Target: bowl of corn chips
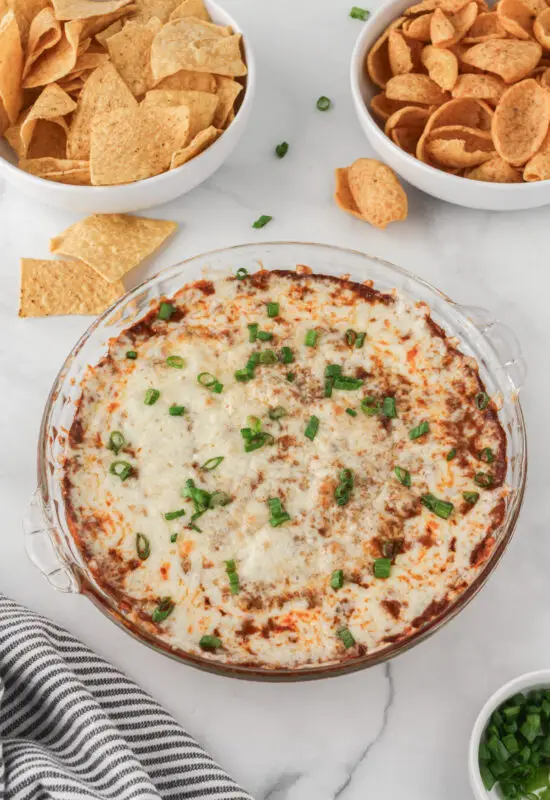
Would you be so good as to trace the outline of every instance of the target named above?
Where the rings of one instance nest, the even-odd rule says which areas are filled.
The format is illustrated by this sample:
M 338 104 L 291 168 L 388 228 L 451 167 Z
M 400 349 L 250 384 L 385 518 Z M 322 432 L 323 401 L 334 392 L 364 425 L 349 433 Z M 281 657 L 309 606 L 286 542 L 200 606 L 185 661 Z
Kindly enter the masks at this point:
M 214 173 L 229 156 L 244 132 L 253 99 L 255 79 L 254 58 L 237 22 L 211 0 L 13 0 L 0 22 L 0 176 L 23 192 L 50 205 L 87 213 L 113 213 L 137 210 L 164 203 L 190 191 Z
M 372 147 L 382 159 L 412 185 L 440 199 L 467 207 L 489 210 L 511 210 L 532 208 L 550 203 L 550 9 L 545 0 L 500 0 L 492 7 L 483 0 L 422 0 L 412 6 L 409 0 L 391 0 L 364 27 L 353 52 L 351 64 L 351 90 L 359 121 Z

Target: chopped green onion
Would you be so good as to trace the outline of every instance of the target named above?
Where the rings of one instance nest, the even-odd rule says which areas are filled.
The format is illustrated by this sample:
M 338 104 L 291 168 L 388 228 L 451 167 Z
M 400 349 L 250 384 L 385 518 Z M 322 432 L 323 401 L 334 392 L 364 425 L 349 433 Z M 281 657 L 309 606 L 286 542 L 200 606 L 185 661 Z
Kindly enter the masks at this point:
M 266 365 L 271 365 L 277 363 L 277 357 L 274 351 L 270 349 L 266 349 L 260 353 L 260 363 Z
M 489 793 L 495 785 L 495 779 L 489 767 L 485 763 L 481 763 L 479 766 L 481 776 L 484 787 Z
M 138 355 L 137 351 L 133 350 L 130 350 L 126 352 L 126 358 L 132 360 L 133 360 L 137 359 Z
M 109 471 L 110 473 L 119 477 L 122 482 L 131 475 L 133 471 L 133 467 L 129 462 L 125 461 L 115 461 L 110 464 Z
M 286 380 L 289 382 L 293 382 L 295 379 L 295 373 L 291 372 L 288 372 L 286 376 Z
M 391 560 L 387 558 L 377 558 L 374 562 L 374 573 L 375 577 L 380 578 L 386 578 L 390 577 L 391 569 Z
M 232 502 L 232 497 L 226 492 L 217 490 L 212 493 L 210 497 L 208 506 L 210 509 L 218 507 L 222 507 L 227 505 Z
M 177 540 L 178 535 L 177 533 L 173 533 L 170 537 L 170 541 L 171 543 L 175 543 Z
M 337 590 L 343 586 L 344 580 L 343 570 L 339 569 L 332 572 L 330 583 L 331 588 Z
M 362 379 L 352 377 L 348 376 L 336 376 L 334 379 L 334 389 L 343 390 L 355 390 L 361 388 L 364 382 Z
M 108 445 L 108 449 L 112 450 L 117 456 L 119 452 L 125 445 L 126 441 L 123 435 L 120 431 L 113 431 L 110 435 Z
M 355 343 L 357 336 L 356 332 L 352 329 L 347 329 L 344 335 L 345 337 L 346 343 L 352 347 Z
M 192 522 L 188 527 L 189 529 L 197 532 L 202 533 L 202 531 L 197 525 Z
M 431 493 L 427 493 L 421 496 L 421 500 L 422 504 L 439 517 L 443 519 L 448 519 L 454 508 L 453 503 L 439 499 Z
M 171 367 L 181 369 L 183 368 L 185 363 L 183 358 L 181 356 L 173 355 L 166 358 L 166 364 Z
M 453 448 L 447 453 L 446 457 L 446 461 L 449 462 L 455 458 L 457 453 L 457 449 Z
M 266 215 L 262 215 L 253 223 L 252 227 L 258 229 L 262 228 L 268 224 L 273 218 L 274 217 Z
M 224 457 L 218 456 L 219 457 L 214 457 L 206 461 L 200 468 L 201 470 L 206 471 L 212 471 L 220 465 L 224 459 Z
M 237 381 L 242 382 L 246 382 L 254 378 L 254 369 L 247 367 L 234 371 L 236 372 L 234 374 Z
M 358 19 L 362 21 L 366 21 L 370 15 L 370 12 L 366 9 L 355 6 L 351 8 L 349 16 L 354 19 Z
M 399 482 L 403 485 L 407 487 L 411 487 L 411 476 L 409 471 L 403 468 L 397 466 L 394 468 L 394 472 Z
M 290 515 L 284 510 L 280 498 L 276 497 L 267 499 L 267 502 L 270 512 L 269 524 L 273 527 L 278 527 L 291 519 Z
M 268 341 L 272 339 L 273 337 L 273 333 L 267 331 L 259 330 L 257 334 L 257 338 L 261 341 Z
M 173 510 L 175 511 L 166 512 L 164 515 L 165 520 L 170 521 L 171 521 L 185 515 L 185 509 L 181 508 L 183 509 Z
M 396 402 L 394 397 L 386 397 L 383 399 L 382 410 L 383 414 L 388 418 L 397 418 Z
M 136 548 L 138 556 L 141 560 L 145 560 L 149 557 L 150 553 L 150 542 L 147 536 L 141 533 L 136 533 Z
M 353 636 L 347 627 L 342 627 L 337 631 L 337 635 L 343 643 L 346 649 L 352 648 L 355 644 L 355 640 Z
M 413 428 L 409 432 L 409 439 L 414 440 L 428 433 L 430 429 L 429 423 L 426 421 L 422 421 L 419 425 Z
M 238 574 L 236 570 L 235 560 L 229 560 L 225 562 L 226 566 L 226 571 L 229 579 L 230 587 L 231 594 L 235 595 L 239 593 L 240 589 Z
M 328 398 L 332 397 L 332 394 L 334 386 L 334 379 L 332 378 L 327 378 L 326 380 L 325 378 L 324 389 L 324 395 L 327 399 Z
M 251 323 L 247 325 L 249 332 L 249 341 L 250 343 L 254 343 L 256 341 L 258 333 L 259 328 L 259 324 L 257 323 Z
M 276 155 L 280 158 L 282 158 L 287 154 L 289 147 L 288 143 L 286 142 L 282 142 L 275 147 L 275 151 Z
M 285 346 L 280 349 L 279 358 L 280 362 L 286 364 L 294 362 L 294 357 L 291 348 Z
M 175 404 L 169 407 L 169 414 L 172 416 L 181 416 L 183 415 L 185 411 L 185 406 Z
M 212 387 L 212 392 L 215 393 L 219 394 L 223 392 L 224 385 L 219 382 L 215 382 L 217 383 Z
M 192 479 L 188 479 L 184 488 L 181 493 L 183 497 L 187 497 L 192 500 L 195 512 L 204 513 L 209 508 L 210 494 L 208 491 L 196 487 L 194 482 Z
M 268 317 L 273 318 L 279 315 L 280 306 L 278 302 L 267 302 L 267 313 Z
M 490 474 L 482 472 L 477 472 L 474 476 L 474 483 L 479 486 L 483 488 L 489 488 L 493 483 L 493 476 Z
M 247 422 L 251 429 L 253 433 L 257 433 L 261 431 L 262 425 L 261 419 L 250 414 L 247 418 Z
M 242 428 L 240 432 L 245 441 L 244 450 L 246 452 L 250 452 L 259 449 L 265 445 L 273 445 L 275 440 L 273 436 L 269 433 L 258 430 L 257 431 L 250 427 L 246 428 Z
M 351 408 L 346 408 L 345 412 L 350 416 L 352 417 L 356 417 L 358 412 Z
M 315 329 L 311 329 L 307 331 L 305 338 L 305 345 L 311 347 L 315 347 L 317 342 L 318 333 Z
M 361 402 L 361 408 L 363 412 L 369 416 L 374 416 L 378 414 L 380 410 L 380 406 L 374 397 L 370 396 L 366 396 Z
M 144 404 L 151 406 L 156 403 L 160 396 L 160 391 L 156 389 L 152 388 L 148 388 L 145 393 Z
M 348 469 L 342 469 L 339 474 L 339 483 L 334 492 L 334 495 L 337 505 L 342 506 L 348 503 L 354 487 L 354 479 L 353 472 Z
M 361 333 L 357 333 L 357 337 L 355 343 L 355 348 L 360 350 L 363 346 L 364 342 L 366 338 L 366 333 L 364 332 L 359 332 Z
M 164 321 L 168 321 L 176 310 L 174 306 L 170 303 L 166 302 L 161 302 L 158 313 L 158 318 Z
M 325 367 L 324 376 L 326 377 L 334 378 L 342 375 L 342 366 L 335 364 L 330 364 Z
M 314 440 L 319 428 L 320 421 L 318 417 L 313 414 L 309 419 L 309 420 L 305 429 L 304 435 L 312 441 Z
M 165 597 L 167 598 L 163 598 L 154 610 L 151 618 L 153 622 L 158 623 L 163 621 L 171 614 L 175 607 L 174 603 L 170 597 Z
M 464 491 L 462 496 L 465 501 L 470 504 L 473 505 L 478 501 L 480 496 L 478 492 L 468 491 Z
M 236 274 L 236 278 L 239 280 L 244 280 L 248 275 L 249 274 L 247 269 L 241 267 L 241 268 L 237 269 Z
M 486 409 L 489 404 L 490 399 L 487 393 L 483 392 L 478 392 L 475 397 L 475 404 L 478 409 L 482 410 Z
M 323 111 L 328 110 L 331 106 L 331 102 L 329 98 L 325 96 L 320 96 L 317 101 L 316 106 L 318 110 Z
M 221 393 L 223 390 L 223 384 L 219 383 L 216 377 L 210 373 L 206 372 L 201 372 L 197 377 L 198 383 L 215 393 Z
M 216 636 L 212 635 L 203 635 L 199 641 L 199 645 L 202 649 L 207 650 L 214 651 L 222 647 L 222 642 L 220 638 Z
M 270 419 L 274 420 L 278 420 L 287 415 L 288 412 L 286 410 L 283 406 L 277 406 L 269 410 L 268 415 Z
M 486 463 L 491 463 L 496 459 L 493 452 L 490 447 L 486 447 L 481 450 L 478 454 L 478 458 Z

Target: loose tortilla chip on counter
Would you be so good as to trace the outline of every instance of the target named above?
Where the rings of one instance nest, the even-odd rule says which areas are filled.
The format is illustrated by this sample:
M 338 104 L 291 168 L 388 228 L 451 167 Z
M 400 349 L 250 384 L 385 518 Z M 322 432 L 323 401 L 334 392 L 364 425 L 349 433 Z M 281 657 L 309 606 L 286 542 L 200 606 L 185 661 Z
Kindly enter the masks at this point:
M 10 123 L 15 124 L 22 105 L 21 80 L 23 65 L 23 53 L 18 25 L 14 12 L 10 9 L 0 20 L 0 104 L 5 112 Z
M 232 79 L 217 75 L 216 79 L 217 89 L 218 105 L 212 123 L 215 127 L 220 128 L 224 127 L 233 108 L 236 100 L 243 89 L 242 85 Z
M 46 86 L 20 125 L 21 156 L 26 157 L 29 152 L 33 138 L 37 140 L 46 138 L 45 130 L 51 131 L 48 135 L 58 139 L 52 131 L 51 125 L 58 126 L 62 132 L 62 139 L 65 143 L 61 155 L 65 156 L 66 137 L 68 129 L 64 117 L 76 108 L 76 104 L 67 93 L 54 83 Z M 53 149 L 45 147 L 42 155 L 54 155 Z M 45 127 L 38 127 L 40 120 L 49 121 L 51 126 Z
M 348 176 L 349 168 L 336 168 L 335 173 L 336 185 L 334 198 L 338 206 L 343 210 L 359 219 L 364 220 L 361 214 L 350 191 Z
M 92 185 L 107 185 L 122 184 L 144 179 L 161 173 L 169 168 L 173 153 L 186 145 L 189 129 L 189 110 L 185 107 L 166 108 L 162 107 L 138 107 L 134 109 L 120 109 L 98 115 L 92 128 L 90 159 L 92 181 Z
M 92 17 L 103 16 L 116 11 L 130 4 L 133 0 L 102 0 L 102 2 L 97 2 L 97 0 L 52 0 L 55 12 L 56 18 L 63 21 L 68 20 L 80 20 Z
M 67 148 L 67 153 L 70 158 L 87 160 L 90 156 L 90 147 L 91 131 L 94 119 L 99 114 L 126 108 L 130 111 L 137 108 L 137 101 L 112 64 L 108 62 L 95 70 L 85 84 L 78 100 L 77 107 L 70 126 Z
M 208 72 L 233 77 L 246 75 L 247 71 L 241 53 L 241 34 L 223 35 L 219 26 L 191 18 L 181 18 L 166 24 L 154 38 L 151 51 L 151 64 L 154 80 L 158 81 L 183 69 L 200 72 Z
M 23 88 L 33 88 L 56 82 L 72 71 L 75 65 L 79 54 L 79 46 L 83 23 L 77 19 L 64 25 L 61 39 L 55 46 L 47 50 L 33 65 L 23 81 Z
M 208 73 L 195 72 L 187 70 L 181 70 L 161 80 L 155 84 L 155 89 L 205 91 L 213 94 L 217 94 L 217 85 L 215 76 Z
M 383 230 L 389 223 L 406 219 L 408 212 L 408 203 L 407 196 L 392 169 L 383 163 L 373 159 L 362 158 L 355 161 L 350 167 L 336 171 L 336 189 L 335 200 L 342 209 Z
M 46 7 L 40 11 L 32 21 L 29 30 L 27 46 L 26 50 L 27 54 L 23 69 L 23 78 L 27 75 L 32 66 L 45 51 L 53 47 L 60 41 L 62 34 L 62 30 L 61 23 L 56 19 L 52 8 Z
M 122 282 L 108 283 L 86 264 L 78 261 L 56 261 L 33 259 L 21 259 L 21 283 L 19 317 L 35 317 L 73 314 L 96 315 L 104 311 L 125 292 Z
M 49 157 L 41 158 L 21 159 L 18 164 L 19 168 L 38 177 L 57 182 L 75 185 L 90 185 L 90 171 L 89 162 L 83 161 L 64 159 L 60 159 Z
M 68 228 L 60 235 L 50 240 L 50 252 L 73 257 L 86 263 L 107 281 L 114 283 L 152 254 L 177 229 L 177 223 L 170 221 L 153 219 L 121 214 L 95 214 Z
M 153 18 L 144 24 L 138 22 L 128 21 L 120 32 L 114 34 L 107 39 L 105 43 L 114 66 L 135 97 L 140 97 L 154 84 L 150 64 L 151 46 L 153 39 L 162 26 L 158 18 Z
M 175 169 L 200 154 L 216 140 L 222 132 L 213 126 L 210 126 L 197 134 L 186 147 L 179 150 L 174 153 L 171 160 L 170 169 Z
M 184 106 L 189 109 L 189 123 L 188 144 L 200 133 L 211 125 L 218 105 L 218 99 L 217 95 L 204 92 L 193 91 L 159 90 L 148 91 L 142 103 L 142 107 L 173 107 Z
M 183 0 L 172 12 L 170 16 L 170 20 L 186 17 L 193 17 L 205 21 L 212 21 L 205 7 L 203 0 Z

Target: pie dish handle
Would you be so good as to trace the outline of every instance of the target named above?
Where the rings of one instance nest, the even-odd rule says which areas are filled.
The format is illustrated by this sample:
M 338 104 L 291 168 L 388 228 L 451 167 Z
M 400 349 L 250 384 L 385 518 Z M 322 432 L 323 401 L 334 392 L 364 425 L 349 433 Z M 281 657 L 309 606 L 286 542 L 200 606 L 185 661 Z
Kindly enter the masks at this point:
M 76 593 L 80 591 L 78 579 L 62 555 L 57 541 L 56 532 L 47 518 L 41 492 L 37 488 L 23 518 L 23 524 L 26 552 L 31 562 L 44 576 L 53 588 L 59 591 L 67 593 Z
M 497 320 L 491 313 L 482 307 L 459 305 L 461 311 L 484 337 L 489 343 L 499 358 L 501 369 L 507 376 L 515 391 L 519 392 L 525 384 L 527 373 L 527 366 L 521 351 L 519 340 L 511 328 Z

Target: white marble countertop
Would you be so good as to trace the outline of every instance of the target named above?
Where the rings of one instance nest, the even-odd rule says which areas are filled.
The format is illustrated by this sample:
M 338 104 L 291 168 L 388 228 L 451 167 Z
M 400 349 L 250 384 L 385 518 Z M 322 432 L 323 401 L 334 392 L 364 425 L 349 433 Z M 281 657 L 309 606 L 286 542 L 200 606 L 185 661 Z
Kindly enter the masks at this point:
M 410 268 L 461 302 L 483 305 L 518 333 L 530 371 L 522 399 L 530 438 L 530 481 L 515 538 L 485 589 L 456 619 L 435 636 L 390 664 L 342 678 L 289 685 L 247 683 L 206 674 L 174 662 L 140 645 L 105 619 L 85 598 L 55 593 L 29 563 L 24 551 L 21 519 L 35 486 L 36 439 L 47 392 L 65 355 L 90 322 L 88 318 L 17 319 L 19 256 L 48 257 L 48 240 L 78 217 L 38 205 L 0 183 L 0 331 L 0 418 L 1 434 L 0 485 L 1 530 L 0 589 L 64 625 L 150 690 L 258 800 L 356 800 L 371 796 L 417 800 L 463 800 L 469 793 L 465 754 L 471 726 L 484 699 L 503 682 L 524 671 L 550 666 L 550 529 L 545 497 L 550 477 L 550 366 L 548 357 L 550 274 L 548 248 L 549 209 L 501 214 L 464 210 L 409 190 L 410 218 L 381 232 L 342 213 L 332 201 L 333 168 L 371 154 L 354 115 L 348 87 L 348 61 L 362 23 L 347 17 L 352 0 L 223 0 L 248 33 L 257 53 L 259 92 L 248 130 L 230 161 L 207 183 L 174 203 L 152 211 L 152 215 L 179 221 L 181 229 L 149 267 L 151 272 L 205 250 L 250 241 L 293 239 L 324 242 L 359 249 Z M 290 143 L 290 152 L 282 162 L 272 156 L 273 146 L 284 139 Z M 316 112 L 315 100 L 324 93 L 335 102 L 330 113 Z M 261 214 L 274 215 L 271 225 L 256 232 L 250 225 Z

